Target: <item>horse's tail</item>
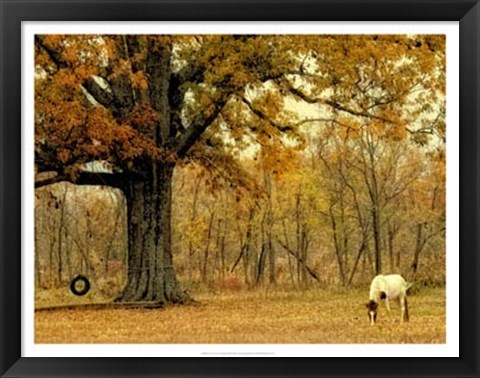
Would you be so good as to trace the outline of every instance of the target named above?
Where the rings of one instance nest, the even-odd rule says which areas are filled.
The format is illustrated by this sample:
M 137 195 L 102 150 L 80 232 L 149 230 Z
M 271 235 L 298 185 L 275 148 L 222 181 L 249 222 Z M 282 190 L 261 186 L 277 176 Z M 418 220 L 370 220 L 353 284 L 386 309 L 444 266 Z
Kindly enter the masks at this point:
M 405 311 L 404 314 L 404 321 L 408 322 L 409 321 L 408 304 L 407 298 L 405 295 L 404 300 Z
M 406 289 L 406 293 L 409 294 L 411 293 L 411 290 L 414 285 L 414 283 L 407 283 Z

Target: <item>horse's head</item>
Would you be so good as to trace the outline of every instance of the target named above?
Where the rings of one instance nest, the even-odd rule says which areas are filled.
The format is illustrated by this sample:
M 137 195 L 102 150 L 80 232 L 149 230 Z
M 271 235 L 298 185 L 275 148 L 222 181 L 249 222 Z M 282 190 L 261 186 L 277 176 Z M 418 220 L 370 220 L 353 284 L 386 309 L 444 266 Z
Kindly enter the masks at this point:
M 366 306 L 368 310 L 368 315 L 370 322 L 371 325 L 373 326 L 375 323 L 377 315 L 378 303 L 373 300 L 370 300 L 366 305 Z

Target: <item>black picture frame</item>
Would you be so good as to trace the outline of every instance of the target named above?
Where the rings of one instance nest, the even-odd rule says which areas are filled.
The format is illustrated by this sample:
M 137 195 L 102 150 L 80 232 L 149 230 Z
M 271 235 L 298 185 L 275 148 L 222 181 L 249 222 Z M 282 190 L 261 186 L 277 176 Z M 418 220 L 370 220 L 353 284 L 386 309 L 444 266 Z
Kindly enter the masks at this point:
M 246 376 L 269 377 L 309 376 L 364 377 L 377 376 L 388 377 L 478 377 L 480 373 L 479 364 L 479 279 L 480 275 L 478 251 L 479 179 L 479 133 L 480 5 L 477 0 L 423 0 L 419 1 L 383 0 L 356 1 L 352 0 L 290 0 L 230 0 L 178 0 L 102 1 L 80 0 L 0 0 L 1 25 L 0 65 L 1 69 L 0 188 L 0 312 L 0 373 L 2 377 L 103 377 L 112 376 L 205 377 L 209 376 L 228 377 Z M 217 21 L 460 21 L 460 243 L 458 252 L 460 256 L 460 358 L 320 358 L 295 360 L 263 358 L 221 358 L 120 358 L 29 358 L 21 356 L 21 192 L 21 21 L 189 21 L 194 20 Z

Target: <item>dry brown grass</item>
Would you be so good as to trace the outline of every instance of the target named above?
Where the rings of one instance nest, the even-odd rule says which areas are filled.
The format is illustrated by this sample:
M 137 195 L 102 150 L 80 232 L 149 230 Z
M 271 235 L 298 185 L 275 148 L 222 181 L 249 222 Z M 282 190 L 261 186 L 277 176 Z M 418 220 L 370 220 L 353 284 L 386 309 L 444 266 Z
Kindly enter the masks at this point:
M 42 343 L 328 343 L 446 343 L 445 289 L 424 289 L 419 293 L 409 298 L 410 323 L 399 324 L 399 310 L 397 304 L 392 304 L 392 311 L 395 317 L 393 324 L 387 317 L 383 306 L 380 310 L 378 325 L 372 328 L 368 323 L 365 305 L 368 290 L 340 291 L 313 289 L 306 291 L 268 290 L 225 292 L 214 293 L 210 292 L 198 293 L 194 296 L 201 304 L 185 306 L 172 306 L 158 310 L 133 309 L 73 310 L 44 311 L 35 313 L 35 343 Z

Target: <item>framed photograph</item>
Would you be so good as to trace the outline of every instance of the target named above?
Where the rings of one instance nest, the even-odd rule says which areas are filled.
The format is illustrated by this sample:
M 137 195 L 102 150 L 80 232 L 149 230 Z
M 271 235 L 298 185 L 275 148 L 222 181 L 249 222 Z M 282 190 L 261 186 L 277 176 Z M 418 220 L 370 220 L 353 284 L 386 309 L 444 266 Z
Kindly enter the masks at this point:
M 0 371 L 1 377 L 88 376 L 424 376 L 479 377 L 479 322 L 478 195 L 480 6 L 477 1 L 270 1 L 120 1 L 0 1 L 2 17 L 1 61 L 0 260 L 1 298 Z M 311 357 L 299 361 L 286 357 Z

